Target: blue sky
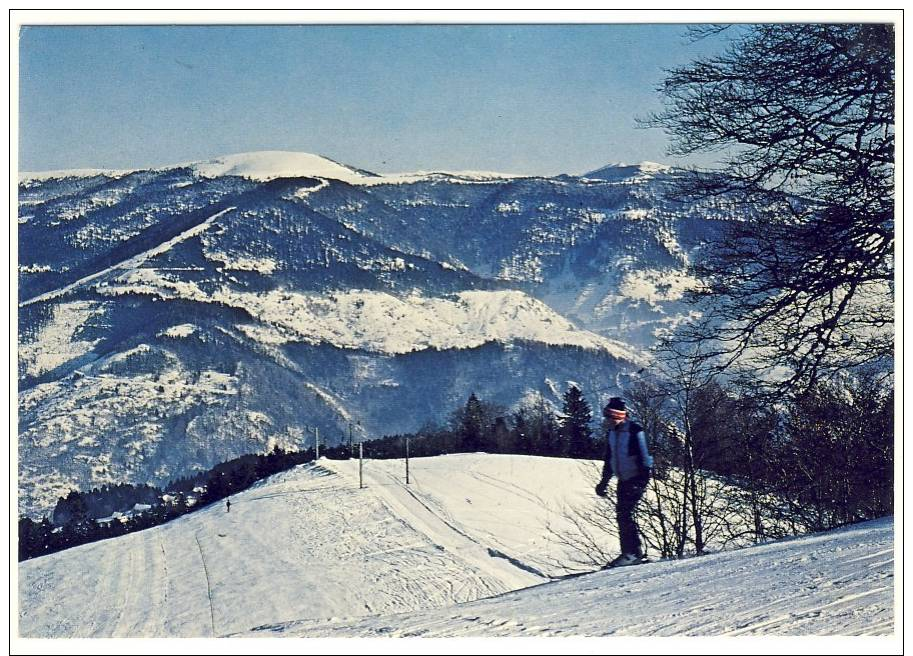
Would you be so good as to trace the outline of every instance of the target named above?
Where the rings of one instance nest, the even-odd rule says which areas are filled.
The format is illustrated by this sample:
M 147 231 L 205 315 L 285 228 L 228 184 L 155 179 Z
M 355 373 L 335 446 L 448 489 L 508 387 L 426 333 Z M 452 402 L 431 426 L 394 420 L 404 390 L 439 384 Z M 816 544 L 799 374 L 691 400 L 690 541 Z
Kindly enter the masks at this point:
M 605 25 L 449 26 L 227 26 L 23 27 L 20 36 L 20 170 L 95 167 L 127 168 L 173 163 L 254 150 L 296 150 L 326 155 L 340 162 L 379 172 L 427 169 L 477 169 L 546 174 L 584 172 L 614 161 L 680 163 L 666 155 L 667 140 L 661 131 L 636 129 L 634 119 L 660 107 L 656 90 L 665 69 L 723 49 L 723 37 L 690 44 L 683 25 Z

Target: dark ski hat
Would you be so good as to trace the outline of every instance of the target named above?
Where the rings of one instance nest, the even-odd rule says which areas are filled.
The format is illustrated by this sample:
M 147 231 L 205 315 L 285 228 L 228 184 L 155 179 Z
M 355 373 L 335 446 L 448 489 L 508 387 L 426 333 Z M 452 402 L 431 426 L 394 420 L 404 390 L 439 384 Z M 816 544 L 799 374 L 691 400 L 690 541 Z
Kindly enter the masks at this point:
M 617 421 L 624 421 L 627 414 L 627 409 L 624 399 L 617 397 L 612 397 L 603 410 L 603 415 L 606 417 L 611 418 Z
M 611 397 L 605 409 L 627 411 L 625 400 L 620 397 Z

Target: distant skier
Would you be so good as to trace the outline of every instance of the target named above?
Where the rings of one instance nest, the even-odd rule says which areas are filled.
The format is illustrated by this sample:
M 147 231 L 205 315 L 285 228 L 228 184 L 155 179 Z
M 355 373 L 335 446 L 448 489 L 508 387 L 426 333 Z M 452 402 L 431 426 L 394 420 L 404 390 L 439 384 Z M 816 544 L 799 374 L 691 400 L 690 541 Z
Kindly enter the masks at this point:
M 613 567 L 636 564 L 643 561 L 644 557 L 633 513 L 647 486 L 654 461 L 648 450 L 645 435 L 641 426 L 627 418 L 627 409 L 623 399 L 614 396 L 605 407 L 603 413 L 608 423 L 605 458 L 602 477 L 595 490 L 598 496 L 606 498 L 608 482 L 614 474 L 618 480 L 616 513 L 622 554 L 607 565 Z
M 227 513 L 230 512 L 231 504 L 230 500 L 226 500 L 226 511 Z

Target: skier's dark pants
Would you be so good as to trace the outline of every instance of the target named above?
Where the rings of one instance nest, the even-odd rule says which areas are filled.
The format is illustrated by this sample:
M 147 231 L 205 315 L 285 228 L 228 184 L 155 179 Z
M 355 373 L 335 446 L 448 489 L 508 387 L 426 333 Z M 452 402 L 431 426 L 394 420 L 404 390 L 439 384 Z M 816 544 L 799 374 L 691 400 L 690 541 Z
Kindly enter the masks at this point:
M 644 492 L 648 482 L 648 477 L 640 477 L 619 482 L 617 488 L 617 499 L 616 510 L 621 549 L 622 553 L 643 556 L 637 527 L 633 518 L 633 512 Z

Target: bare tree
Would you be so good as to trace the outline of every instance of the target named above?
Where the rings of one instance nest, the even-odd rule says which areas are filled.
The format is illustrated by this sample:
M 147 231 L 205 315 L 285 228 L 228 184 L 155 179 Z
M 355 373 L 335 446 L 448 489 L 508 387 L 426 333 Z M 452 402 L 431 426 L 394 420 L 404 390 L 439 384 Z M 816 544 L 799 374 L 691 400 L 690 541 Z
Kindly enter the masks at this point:
M 821 384 L 799 396 L 791 403 L 782 428 L 785 434 L 783 454 L 777 473 L 778 496 L 788 504 L 793 519 L 804 531 L 822 531 L 846 524 L 889 514 L 893 511 L 893 391 L 871 377 L 862 376 Z
M 706 284 L 692 295 L 705 309 L 704 319 L 679 335 L 693 342 L 713 340 L 721 367 L 738 366 L 752 373 L 788 372 L 776 384 L 777 389 L 805 389 L 836 372 L 871 362 L 893 363 L 894 148 L 894 30 L 892 25 L 768 24 L 741 28 L 726 52 L 671 71 L 660 89 L 667 107 L 644 124 L 665 129 L 673 139 L 672 154 L 721 153 L 721 169 L 684 176 L 682 194 L 704 198 L 721 195 L 748 208 L 745 220 L 733 221 L 727 236 L 707 253 L 694 271 Z

